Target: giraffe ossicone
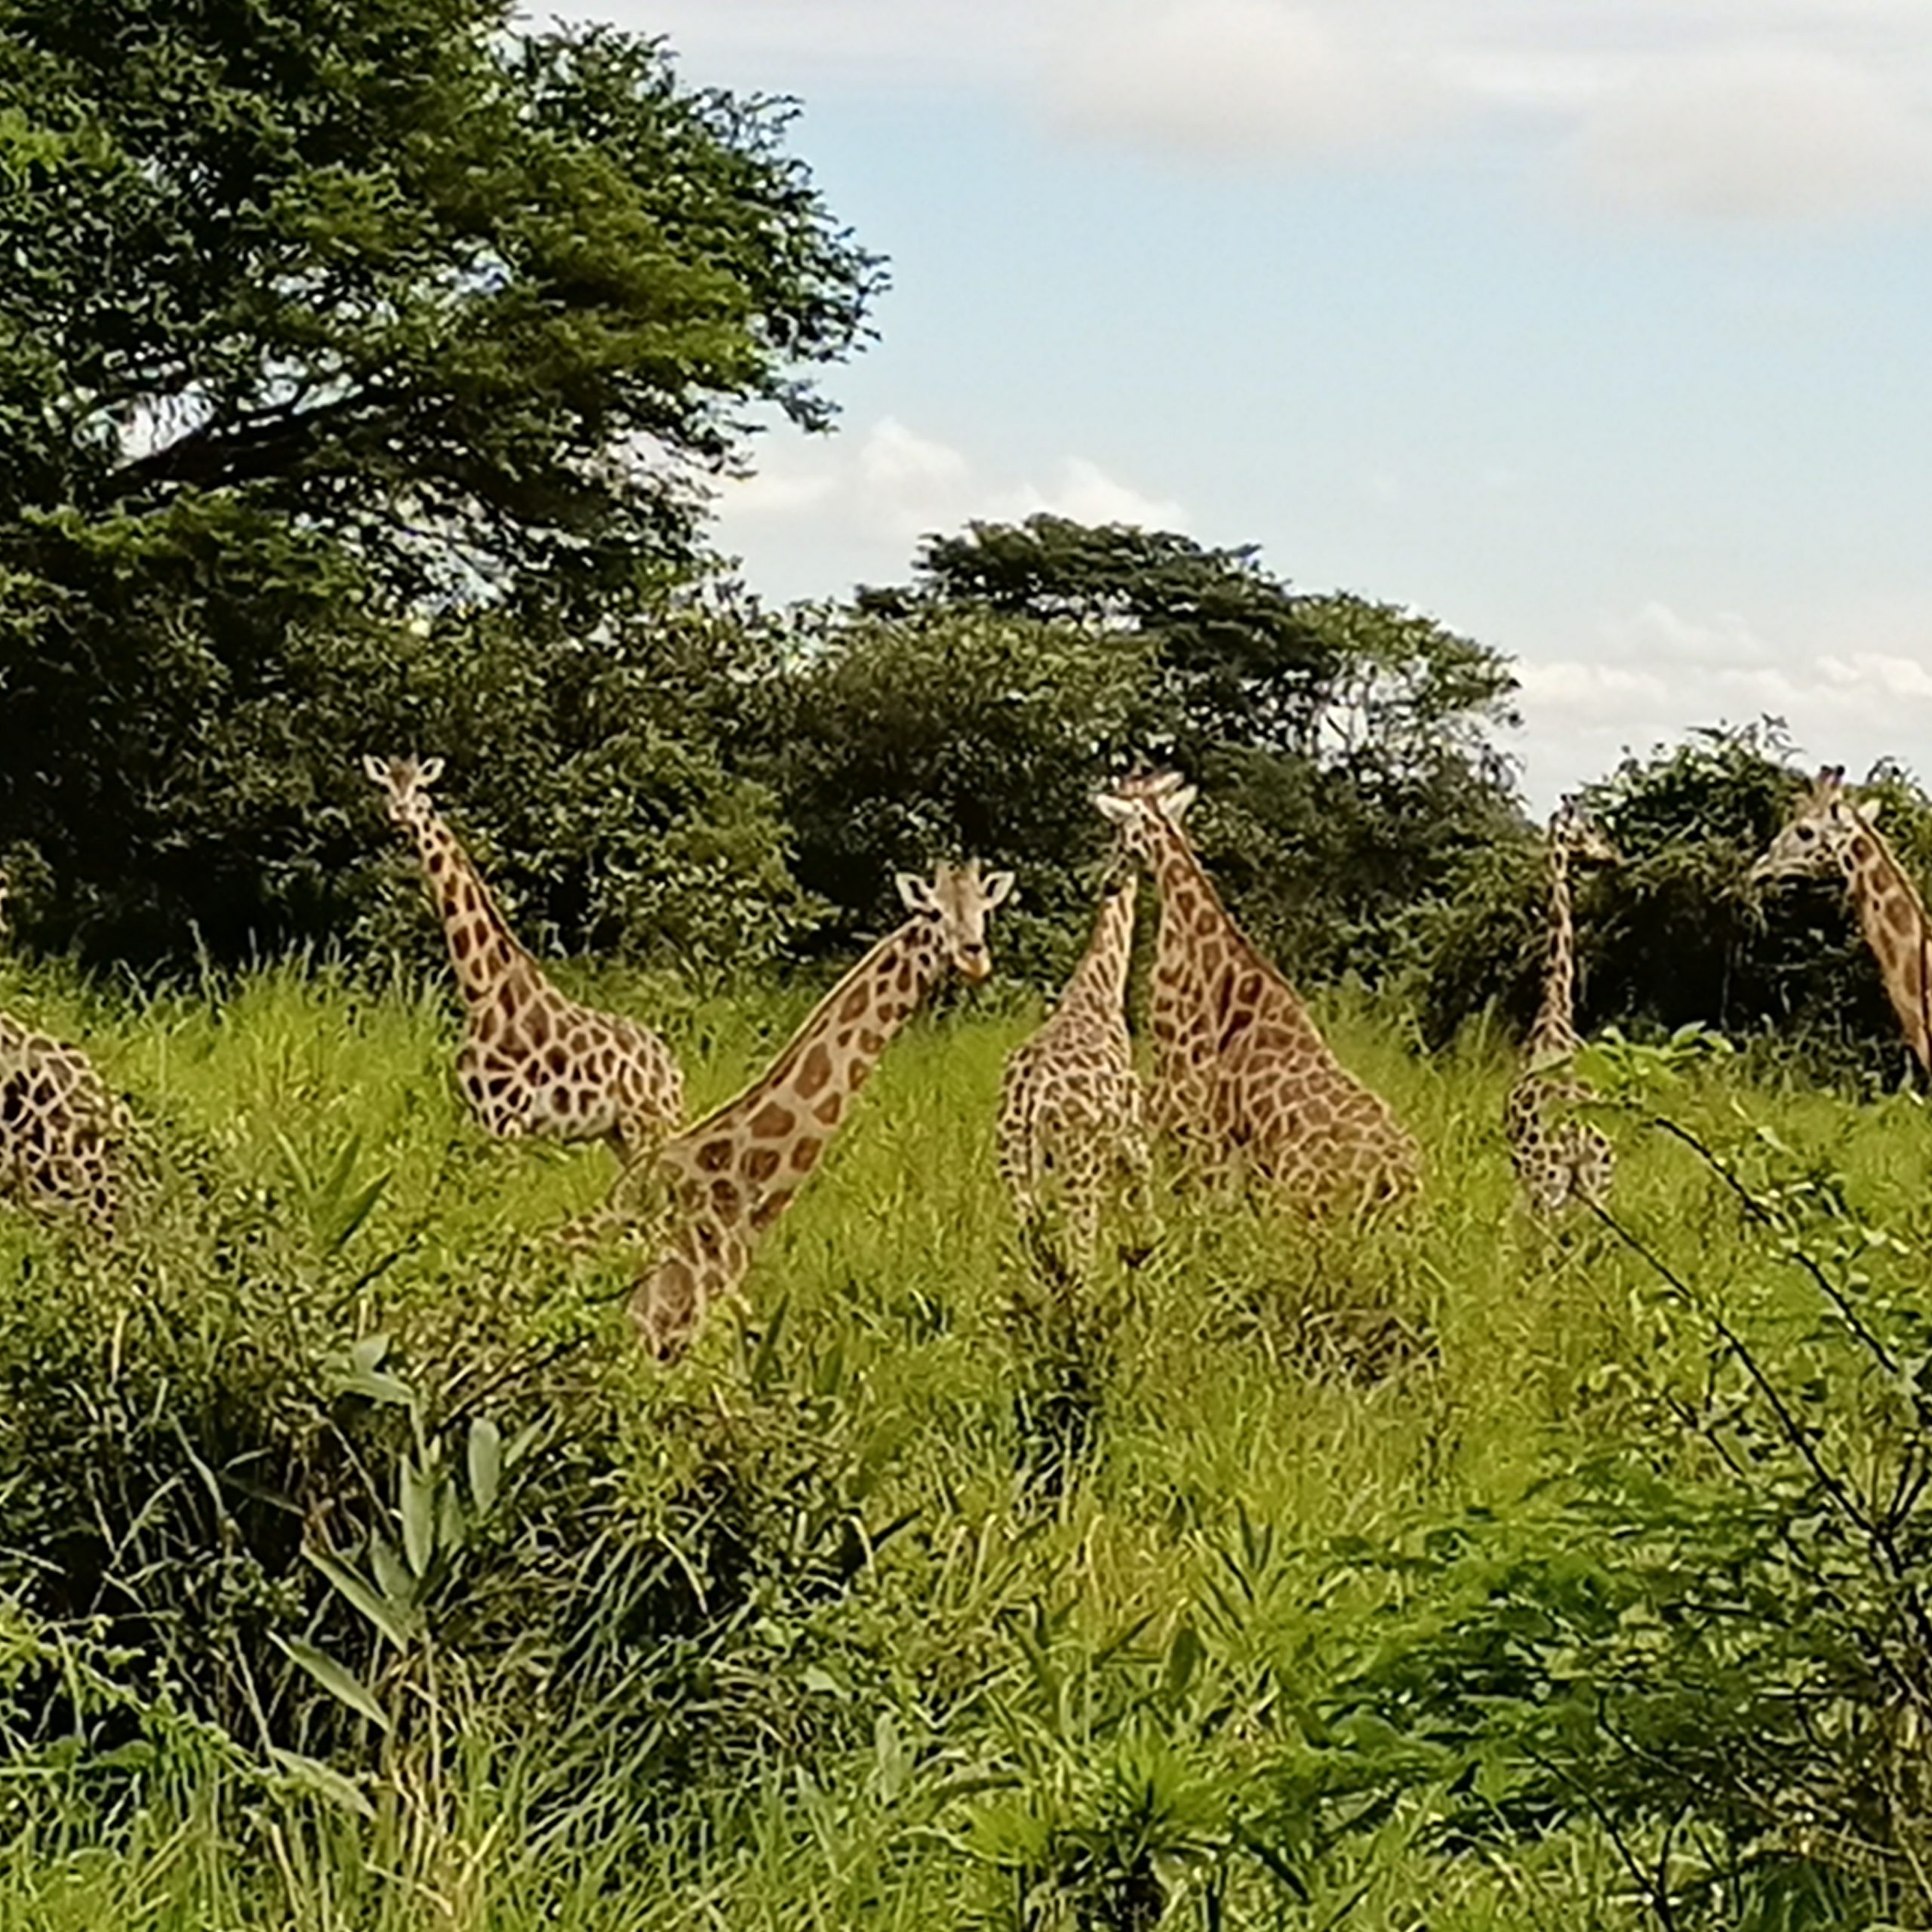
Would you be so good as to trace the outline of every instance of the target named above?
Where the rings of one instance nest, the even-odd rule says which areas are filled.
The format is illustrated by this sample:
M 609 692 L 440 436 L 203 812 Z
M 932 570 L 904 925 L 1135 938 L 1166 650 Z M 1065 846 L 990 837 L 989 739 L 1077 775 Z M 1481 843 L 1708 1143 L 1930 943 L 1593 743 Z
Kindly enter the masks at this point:
M 1258 952 L 1226 910 L 1192 846 L 1182 823 L 1196 791 L 1172 772 L 1137 774 L 1097 796 L 1096 807 L 1118 827 L 1124 852 L 1153 878 L 1161 901 L 1150 1011 L 1155 1062 L 1153 1115 L 1156 1131 L 1178 1143 L 1186 1161 L 1211 1175 L 1245 1172 L 1268 1183 L 1284 1197 L 1313 1208 L 1377 1206 L 1412 1194 L 1421 1182 L 1421 1151 L 1383 1100 L 1340 1064 L 1287 980 Z
M 758 1241 L 780 1217 L 814 1169 L 886 1046 L 949 971 L 978 983 L 992 971 L 985 928 L 988 915 L 1011 894 L 1011 873 L 983 874 L 975 860 L 961 866 L 941 863 L 930 880 L 902 872 L 894 879 L 909 918 L 849 970 L 820 1002 L 764 1073 L 737 1096 L 666 1141 L 652 1164 L 652 1177 L 666 1201 L 666 1235 L 655 1260 L 635 1287 L 629 1314 L 641 1337 L 662 1359 L 675 1356 L 712 1303 L 739 1287 Z
M 1793 814 L 1746 875 L 1753 884 L 1777 883 L 1798 876 L 1836 872 L 1845 881 L 1863 935 L 1875 958 L 1907 1044 L 1924 1070 L 1932 1074 L 1932 934 L 1921 894 L 1878 829 L 1878 801 L 1855 801 L 1844 787 L 1843 766 L 1823 767 Z
M 620 1165 L 611 1209 L 683 1111 L 682 1073 L 669 1046 L 652 1031 L 627 1017 L 584 1005 L 559 992 L 512 934 L 493 894 L 428 794 L 444 768 L 441 758 L 386 759 L 365 758 L 365 773 L 382 790 L 390 819 L 414 844 L 429 892 L 440 917 L 466 1014 L 457 1065 L 457 1083 L 479 1124 L 497 1137 L 545 1137 L 569 1143 L 601 1138 L 611 1146 Z
M 1574 1201 L 1601 1206 L 1607 1203 L 1614 1177 L 1615 1152 L 1604 1132 L 1574 1111 L 1595 1097 L 1591 1088 L 1569 1073 L 1568 1065 L 1581 1044 L 1574 1025 L 1576 956 L 1571 872 L 1577 865 L 1607 866 L 1620 863 L 1620 856 L 1573 797 L 1564 797 L 1549 821 L 1546 850 L 1548 884 L 1546 950 L 1540 1006 L 1526 1041 L 1522 1070 L 1506 1099 L 1504 1113 L 1506 1137 L 1523 1195 L 1534 1211 L 1552 1215 Z
M 1138 881 L 1137 869 L 1116 868 L 1108 879 L 1088 946 L 1045 1023 L 1009 1056 L 1004 1069 L 996 1137 L 998 1168 L 1023 1235 L 1068 1275 L 1082 1276 L 1092 1267 L 1102 1214 L 1111 1185 L 1148 1167 L 1140 1084 L 1134 1069 L 1125 1007 Z

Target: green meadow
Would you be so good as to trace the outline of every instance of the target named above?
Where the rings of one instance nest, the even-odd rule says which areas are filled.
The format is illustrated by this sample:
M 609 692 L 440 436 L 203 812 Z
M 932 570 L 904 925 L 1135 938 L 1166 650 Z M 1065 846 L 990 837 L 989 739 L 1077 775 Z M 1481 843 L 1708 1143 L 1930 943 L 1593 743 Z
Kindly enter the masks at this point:
M 1499 1121 L 1512 1059 L 1481 1028 L 1424 1057 L 1390 1017 L 1338 995 L 1320 1009 L 1341 1054 L 1390 1097 L 1428 1151 L 1426 1198 L 1404 1220 L 1315 1229 L 1237 1195 L 1127 1203 L 1095 1278 L 1075 1290 L 1029 1269 L 994 1177 L 990 1137 L 1001 1064 L 1040 1009 L 998 990 L 952 999 L 902 1035 L 749 1282 L 672 1369 L 643 1359 L 621 1312 L 635 1256 L 569 1257 L 552 1232 L 598 1200 L 612 1169 L 605 1150 L 486 1143 L 449 1078 L 455 1020 L 439 983 L 368 987 L 334 971 L 291 964 L 192 991 L 137 998 L 15 971 L 8 1004 L 88 1047 L 143 1120 L 140 1201 L 115 1253 L 14 1214 L 0 1223 L 0 1494 L 7 1591 L 0 1924 L 26 1927 L 1582 1927 L 1675 1924 L 1909 1924 L 1909 1885 L 1770 1815 L 1752 1835 L 1683 1804 L 1675 1826 L 1580 1745 L 1560 1802 L 1523 1784 L 1554 1747 L 1521 1728 L 1621 1662 L 1577 1640 L 1568 1678 L 1502 1684 L 1495 1645 L 1527 1654 L 1520 1577 L 1614 1597 L 1621 1535 L 1657 1574 L 1658 1538 L 1724 1477 L 1752 1393 L 1718 1327 L 1784 1365 L 1854 1472 L 1897 1459 L 1897 1420 L 1856 1361 L 1811 1361 L 1832 1306 L 1800 1265 L 1850 1229 L 1869 1294 L 1919 1278 L 1925 1124 L 1916 1100 L 1798 1091 L 1720 1055 L 1632 1051 L 1611 1069 L 1620 1225 L 1537 1228 L 1516 1208 Z M 607 977 L 571 988 L 663 1021 L 702 1106 L 741 1084 L 808 1009 L 813 989 L 710 993 Z M 1578 1472 L 1633 1460 L 1675 1500 L 1639 1524 L 1565 1523 Z M 1475 1641 L 1487 1703 L 1412 1672 Z M 1660 1116 L 1704 1140 L 1781 1219 L 1770 1228 Z M 1780 1669 L 1775 1630 L 1730 1669 Z

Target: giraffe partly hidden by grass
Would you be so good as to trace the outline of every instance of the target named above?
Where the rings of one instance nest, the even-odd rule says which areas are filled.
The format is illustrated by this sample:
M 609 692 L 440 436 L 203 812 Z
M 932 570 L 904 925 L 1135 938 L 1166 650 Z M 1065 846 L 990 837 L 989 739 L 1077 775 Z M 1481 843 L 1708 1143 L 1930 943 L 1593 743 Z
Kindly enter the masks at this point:
M 1412 1195 L 1421 1182 L 1421 1151 L 1385 1102 L 1340 1064 L 1287 980 L 1254 947 L 1224 908 L 1186 837 L 1182 820 L 1196 792 L 1172 772 L 1132 777 L 1096 798 L 1097 808 L 1120 829 L 1128 852 L 1154 879 L 1161 900 L 1149 1014 L 1155 1062 L 1152 1114 L 1156 1132 L 1177 1144 L 1186 1166 L 1208 1177 L 1245 1174 L 1269 1184 L 1281 1198 L 1312 1209 L 1374 1208 Z
M 823 999 L 766 1072 L 740 1094 L 665 1143 L 653 1168 L 668 1198 L 668 1235 L 631 1298 L 630 1314 L 644 1340 L 661 1358 L 678 1354 L 711 1303 L 737 1289 L 749 1268 L 755 1244 L 783 1214 L 812 1171 L 890 1041 L 950 969 L 971 983 L 983 980 L 992 971 L 986 935 L 986 916 L 1009 896 L 1014 880 L 1010 872 L 983 875 L 977 860 L 961 867 L 941 863 L 930 881 L 901 872 L 895 883 L 910 917 L 855 964 Z
M 1054 1272 L 1079 1278 L 1093 1267 L 1101 1217 L 1110 1189 L 1121 1177 L 1144 1174 L 1148 1164 L 1141 1086 L 1134 1069 L 1125 1004 L 1138 884 L 1138 870 L 1118 864 L 1108 879 L 1089 945 L 1048 1021 L 1009 1057 L 1004 1067 L 997 1128 L 998 1165 L 1023 1235 L 1038 1258 Z
M 1506 1137 L 1522 1194 L 1533 1211 L 1552 1215 L 1573 1202 L 1606 1205 L 1614 1178 L 1614 1151 L 1603 1132 L 1573 1110 L 1594 1097 L 1593 1090 L 1570 1072 L 1570 1064 L 1581 1044 L 1574 1025 L 1576 952 L 1571 875 L 1575 866 L 1618 864 L 1620 857 L 1572 798 L 1564 798 L 1549 822 L 1546 855 L 1548 872 L 1547 934 L 1540 1004 L 1526 1043 L 1522 1072 L 1506 1097 L 1504 1112 Z
M 457 1084 L 485 1131 L 503 1139 L 538 1136 L 569 1142 L 604 1139 L 617 1157 L 620 1171 L 604 1215 L 590 1217 L 594 1228 L 613 1216 L 683 1110 L 682 1073 L 669 1046 L 654 1032 L 631 1019 L 583 1005 L 558 992 L 511 932 L 494 896 L 429 795 L 444 766 L 441 758 L 365 759 L 368 777 L 381 789 L 390 818 L 414 842 L 444 929 L 466 1016 L 457 1065 Z
M 0 1189 L 29 1208 L 75 1214 L 103 1238 L 115 1232 L 124 1208 L 133 1121 L 127 1108 L 80 1048 L 30 1028 L 11 1014 L 0 1013 Z M 9 881 L 0 873 L 0 935 L 4 935 Z
M 1844 788 L 1843 766 L 1825 767 L 1748 877 L 1758 884 L 1835 870 L 1844 880 L 1863 936 L 1874 956 L 1907 1044 L 1924 1072 L 1932 1075 L 1932 942 L 1924 900 L 1877 827 L 1877 802 L 1855 801 Z

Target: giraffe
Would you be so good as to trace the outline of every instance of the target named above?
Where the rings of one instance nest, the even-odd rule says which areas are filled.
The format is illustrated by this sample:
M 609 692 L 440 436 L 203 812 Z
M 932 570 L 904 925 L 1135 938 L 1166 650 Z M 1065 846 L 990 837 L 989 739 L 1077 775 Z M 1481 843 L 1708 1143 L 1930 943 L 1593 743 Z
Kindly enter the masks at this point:
M 1179 1142 L 1191 1162 L 1211 1172 L 1245 1169 L 1312 1208 L 1349 1201 L 1370 1207 L 1411 1193 L 1421 1181 L 1420 1151 L 1383 1101 L 1340 1065 L 1288 983 L 1253 946 L 1223 907 L 1183 831 L 1182 820 L 1196 792 L 1172 773 L 1134 777 L 1096 798 L 1097 808 L 1120 828 L 1128 854 L 1152 875 L 1161 900 L 1149 1020 L 1156 1052 L 1153 1114 L 1156 1128 Z
M 122 1209 L 131 1116 L 82 1049 L 29 1028 L 10 1014 L 0 1013 L 0 1187 L 28 1205 L 77 1212 L 97 1235 L 112 1236 Z M 0 873 L 0 934 L 5 931 L 5 906 L 10 882 Z
M 1855 802 L 1844 789 L 1844 768 L 1824 767 L 1791 818 L 1747 875 L 1755 882 L 1777 881 L 1800 875 L 1838 870 L 1845 879 L 1864 938 L 1873 954 L 1908 1045 L 1924 1070 L 1932 1074 L 1932 944 L 1924 904 L 1918 891 L 1876 827 L 1877 804 Z
M 748 1269 L 755 1242 L 782 1214 L 815 1165 L 888 1042 L 950 968 L 975 983 L 991 973 L 985 920 L 1013 889 L 1010 872 L 983 876 L 977 860 L 961 868 L 941 863 L 931 881 L 903 872 L 894 881 L 909 917 L 850 969 L 814 1010 L 766 1072 L 740 1093 L 667 1141 L 656 1156 L 653 1175 L 669 1198 L 668 1237 L 631 1297 L 630 1316 L 643 1339 L 662 1359 L 676 1355 L 710 1304 L 737 1288 Z
M 1588 1084 L 1566 1076 L 1561 1068 L 1581 1044 L 1574 1026 L 1575 947 L 1571 875 L 1574 864 L 1616 864 L 1618 855 L 1572 798 L 1564 797 L 1549 822 L 1546 850 L 1549 886 L 1549 921 L 1541 1001 L 1527 1041 L 1522 1072 L 1507 1095 L 1504 1112 L 1506 1135 L 1521 1191 L 1532 1211 L 1552 1214 L 1574 1200 L 1601 1207 L 1608 1199 L 1614 1171 L 1614 1152 L 1607 1138 L 1594 1124 L 1567 1113 L 1567 1108 L 1594 1097 Z
M 657 1035 L 629 1019 L 582 1005 L 560 993 L 511 933 L 493 895 L 428 795 L 444 767 L 441 758 L 383 760 L 371 756 L 364 761 L 368 777 L 383 790 L 391 820 L 414 841 L 443 926 L 466 1017 L 456 1069 L 459 1085 L 485 1131 L 502 1139 L 539 1135 L 569 1142 L 602 1138 L 620 1164 L 613 1203 L 682 1113 L 682 1075 L 671 1051 Z
M 1093 1265 L 1100 1212 L 1110 1180 L 1123 1171 L 1138 1174 L 1147 1167 L 1140 1087 L 1134 1066 L 1124 1007 L 1138 883 L 1137 870 L 1126 869 L 1109 877 L 1088 948 L 1048 1020 L 1005 1063 L 998 1124 L 998 1166 L 1023 1232 L 1034 1235 L 1045 1220 L 1049 1189 L 1056 1195 L 1065 1240 L 1060 1259 L 1066 1272 L 1083 1276 Z

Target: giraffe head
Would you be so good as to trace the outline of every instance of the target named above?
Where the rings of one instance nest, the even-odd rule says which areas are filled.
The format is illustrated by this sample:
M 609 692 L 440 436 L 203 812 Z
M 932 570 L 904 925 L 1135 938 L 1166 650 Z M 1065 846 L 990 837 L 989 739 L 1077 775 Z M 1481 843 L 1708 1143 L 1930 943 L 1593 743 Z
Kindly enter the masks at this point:
M 385 792 L 385 804 L 392 823 L 405 831 L 414 831 L 434 810 L 427 793 L 444 770 L 444 759 L 434 756 L 420 761 L 414 758 L 387 759 L 367 755 L 363 761 L 366 775 Z
M 1011 895 L 1014 881 L 1011 872 L 999 872 L 983 875 L 977 859 L 958 867 L 942 861 L 930 881 L 906 872 L 895 874 L 895 882 L 903 902 L 915 918 L 934 923 L 940 949 L 949 964 L 968 981 L 980 982 L 989 975 L 992 968 L 986 940 L 986 916 Z
M 1797 876 L 1848 869 L 1854 844 L 1861 829 L 1868 829 L 1878 814 L 1875 805 L 1856 806 L 1844 790 L 1842 766 L 1823 768 L 1791 817 L 1747 875 L 1753 883 L 1780 881 Z
M 1559 851 L 1568 865 L 1614 866 L 1623 863 L 1622 855 L 1611 843 L 1597 822 L 1587 814 L 1574 794 L 1564 795 L 1549 822 L 1549 835 L 1552 850 Z
M 1095 808 L 1118 829 L 1118 855 L 1129 863 L 1152 868 L 1156 863 L 1163 838 L 1178 831 L 1187 811 L 1198 795 L 1198 789 L 1173 771 L 1134 774 L 1094 795 Z

